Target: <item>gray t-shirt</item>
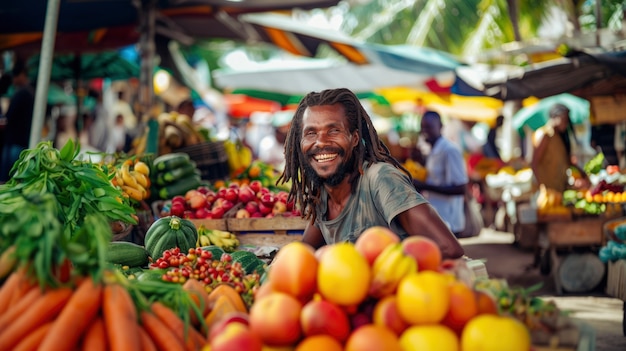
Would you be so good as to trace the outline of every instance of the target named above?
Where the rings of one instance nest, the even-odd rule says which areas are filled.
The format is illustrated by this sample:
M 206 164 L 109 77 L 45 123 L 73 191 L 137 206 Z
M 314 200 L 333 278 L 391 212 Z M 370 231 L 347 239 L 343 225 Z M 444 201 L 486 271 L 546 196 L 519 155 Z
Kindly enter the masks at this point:
M 427 202 L 417 191 L 407 175 L 389 163 L 381 162 L 364 166 L 364 174 L 359 180 L 354 194 L 352 194 L 345 207 L 338 217 L 332 220 L 326 220 L 328 194 L 322 188 L 321 197 L 321 204 L 317 210 L 317 217 L 315 225 L 320 229 L 327 244 L 349 241 L 353 242 L 364 230 L 373 226 L 385 226 L 389 228 L 401 237 L 405 237 L 407 233 L 395 219 L 397 215 L 413 207 Z

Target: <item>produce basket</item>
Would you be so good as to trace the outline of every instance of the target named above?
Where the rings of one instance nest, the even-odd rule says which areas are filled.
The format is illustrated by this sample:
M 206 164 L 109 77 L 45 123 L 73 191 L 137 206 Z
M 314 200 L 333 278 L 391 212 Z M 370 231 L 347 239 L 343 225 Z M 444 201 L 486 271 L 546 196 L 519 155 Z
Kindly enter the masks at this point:
M 228 159 L 223 142 L 206 142 L 198 144 L 180 148 L 175 150 L 178 152 L 187 153 L 192 160 L 196 163 L 196 166 L 201 173 L 201 179 L 209 181 L 221 180 L 229 178 L 230 172 L 228 164 Z

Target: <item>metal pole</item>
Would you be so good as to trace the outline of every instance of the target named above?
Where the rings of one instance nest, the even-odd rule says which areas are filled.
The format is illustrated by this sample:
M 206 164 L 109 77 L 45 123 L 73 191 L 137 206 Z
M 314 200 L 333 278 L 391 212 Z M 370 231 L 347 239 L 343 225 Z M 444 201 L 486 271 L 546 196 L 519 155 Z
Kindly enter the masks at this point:
M 60 2 L 60 0 L 48 0 L 44 30 L 41 49 L 35 97 L 35 101 L 32 119 L 29 143 L 29 148 L 34 148 L 40 142 L 47 105 L 47 97 L 50 77 L 53 57 Z

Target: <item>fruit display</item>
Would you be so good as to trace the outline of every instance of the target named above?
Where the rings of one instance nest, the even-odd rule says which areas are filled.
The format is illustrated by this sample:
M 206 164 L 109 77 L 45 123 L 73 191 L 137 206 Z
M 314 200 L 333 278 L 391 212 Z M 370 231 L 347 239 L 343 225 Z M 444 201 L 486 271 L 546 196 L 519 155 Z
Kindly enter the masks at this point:
M 271 218 L 278 215 L 285 217 L 294 216 L 301 216 L 298 208 L 293 206 L 293 203 L 287 201 L 287 191 L 281 191 L 275 192 L 266 187 L 257 179 L 247 184 L 240 184 L 236 182 L 230 182 L 227 187 L 225 183 L 218 188 L 202 186 L 189 190 L 183 195 L 174 196 L 165 203 L 160 213 L 161 216 L 173 215 L 189 219 L 222 219 L 230 211 L 236 209 L 233 218 Z
M 194 162 L 190 158 L 188 154 L 182 153 L 170 153 L 156 157 L 153 162 L 152 182 L 155 198 L 163 199 L 170 199 L 175 196 L 184 194 L 191 189 L 199 187 L 202 183 L 199 172 L 196 167 Z
M 224 141 L 224 146 L 228 159 L 228 163 L 230 174 L 234 178 L 240 175 L 249 168 L 253 161 L 253 155 L 252 151 L 248 146 L 244 145 L 242 141 L 238 138 L 234 140 L 228 139 Z
M 301 242 L 290 243 L 280 249 L 269 268 L 267 277 L 256 292 L 254 302 L 246 316 L 230 314 L 217 323 L 226 331 L 218 334 L 210 333 L 208 339 L 211 350 L 261 350 L 265 347 L 300 350 L 309 348 L 331 350 L 531 350 L 531 340 L 528 328 L 518 319 L 499 308 L 492 296 L 460 278 L 460 266 L 443 260 L 438 246 L 429 239 L 423 238 L 400 242 L 397 236 L 387 228 L 373 227 L 366 230 L 355 243 L 342 243 L 324 246 L 316 251 Z M 399 270 L 390 269 L 395 264 L 405 268 Z
M 151 189 L 150 168 L 148 164 L 138 158 L 128 158 L 128 159 L 112 161 L 108 166 L 108 167 L 114 175 L 111 180 L 111 183 L 115 186 L 120 188 L 126 196 L 135 201 L 140 202 L 149 199 L 151 196 Z

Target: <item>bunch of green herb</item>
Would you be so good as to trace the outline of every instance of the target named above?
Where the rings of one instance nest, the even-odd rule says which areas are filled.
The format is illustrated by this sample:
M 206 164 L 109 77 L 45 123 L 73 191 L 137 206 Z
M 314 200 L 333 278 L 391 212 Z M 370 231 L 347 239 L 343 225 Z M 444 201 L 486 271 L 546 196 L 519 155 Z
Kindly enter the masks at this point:
M 55 149 L 50 142 L 40 142 L 36 148 L 24 150 L 10 171 L 11 179 L 0 187 L 0 252 L 14 246 L 16 261 L 27 265 L 42 286 L 57 286 L 62 283 L 56 271 L 64 262 L 70 261 L 75 273 L 86 275 L 99 275 L 107 264 L 105 251 L 112 235 L 110 222 L 117 220 L 135 224 L 134 211 L 119 189 L 112 186 L 109 177 L 98 165 L 75 159 L 79 153 L 79 145 L 70 140 L 61 150 Z

